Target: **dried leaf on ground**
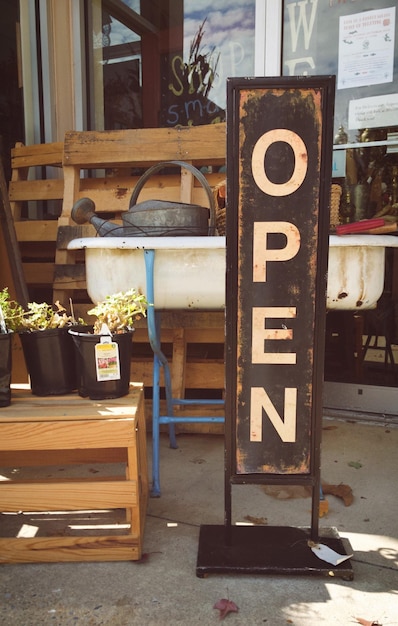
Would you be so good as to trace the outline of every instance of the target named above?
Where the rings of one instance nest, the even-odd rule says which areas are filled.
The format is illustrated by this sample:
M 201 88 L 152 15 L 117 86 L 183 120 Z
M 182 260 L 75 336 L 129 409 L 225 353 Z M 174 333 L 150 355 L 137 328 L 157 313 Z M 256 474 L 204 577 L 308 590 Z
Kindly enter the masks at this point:
M 356 469 L 358 469 L 362 468 L 362 463 L 358 461 L 350 461 L 347 465 Z
M 264 485 L 262 488 L 266 494 L 280 500 L 294 499 L 301 498 L 306 498 L 311 496 L 311 488 L 306 486 L 297 485 L 295 486 L 291 486 L 287 485 L 282 487 L 278 485 Z
M 257 517 L 249 515 L 247 515 L 243 518 L 247 521 L 255 525 L 267 525 L 268 521 L 267 518 L 263 517 Z
M 346 506 L 350 506 L 353 502 L 353 494 L 352 489 L 349 485 L 343 484 L 335 485 L 331 485 L 326 483 L 322 483 L 322 490 L 324 495 L 333 495 L 342 499 L 345 505 Z
M 216 609 L 220 611 L 219 619 L 222 620 L 230 613 L 233 612 L 238 612 L 239 610 L 236 604 L 232 601 L 228 599 L 223 598 L 223 599 L 218 600 L 212 608 Z
M 356 617 L 357 622 L 363 626 L 383 626 L 377 621 L 367 620 L 362 618 Z
M 133 562 L 136 564 L 143 564 L 147 563 L 150 559 L 151 555 L 156 554 L 163 554 L 163 552 L 161 551 L 154 551 L 152 552 L 146 553 L 142 553 L 141 558 L 141 559 Z

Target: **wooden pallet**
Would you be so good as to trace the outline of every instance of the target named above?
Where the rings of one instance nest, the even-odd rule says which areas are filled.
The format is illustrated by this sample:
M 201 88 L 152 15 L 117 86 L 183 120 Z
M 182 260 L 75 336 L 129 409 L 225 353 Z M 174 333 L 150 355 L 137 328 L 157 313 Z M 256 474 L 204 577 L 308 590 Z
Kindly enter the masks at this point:
M 30 300 L 51 300 L 54 275 L 57 232 L 57 211 L 61 211 L 64 187 L 62 166 L 63 150 L 63 142 L 26 146 L 18 141 L 11 153 L 12 175 L 8 192 L 16 234 L 20 249 L 25 280 Z M 52 217 L 49 208 L 50 203 L 54 212 Z M 35 214 L 35 219 L 30 219 L 30 214 Z
M 96 533 L 72 532 L 67 521 L 68 532 L 29 536 L 12 536 L 0 538 L 0 563 L 35 562 L 137 560 L 141 558 L 148 493 L 148 482 L 143 388 L 141 384 L 133 384 L 128 395 L 119 399 L 94 402 L 74 394 L 65 396 L 41 398 L 33 396 L 29 390 L 12 390 L 12 401 L 10 406 L 2 409 L 0 415 L 0 466 L 7 480 L 0 482 L 0 510 L 3 514 L 34 511 L 44 513 L 48 526 L 54 512 L 63 512 L 65 518 L 82 510 L 91 512 L 87 516 L 93 520 L 100 511 L 125 511 L 125 524 L 118 533 L 112 534 L 99 527 Z M 30 480 L 18 480 L 14 468 L 32 466 L 60 466 L 64 471 L 66 465 L 77 465 L 83 475 L 82 466 L 94 463 L 120 463 L 124 470 L 122 476 L 102 476 L 98 480 L 95 475 L 65 478 L 66 471 L 58 472 L 55 479 L 41 478 Z

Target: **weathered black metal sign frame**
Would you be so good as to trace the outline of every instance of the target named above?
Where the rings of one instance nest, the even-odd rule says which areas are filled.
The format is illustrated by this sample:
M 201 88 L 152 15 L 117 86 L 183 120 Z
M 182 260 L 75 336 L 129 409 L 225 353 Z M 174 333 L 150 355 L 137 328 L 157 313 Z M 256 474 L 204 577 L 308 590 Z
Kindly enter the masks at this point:
M 317 542 L 320 493 L 320 452 L 329 221 L 329 206 L 332 160 L 334 77 L 229 79 L 227 83 L 227 280 L 226 335 L 226 422 L 225 521 L 224 533 L 216 527 L 202 527 L 197 572 L 200 576 L 211 571 L 279 571 L 278 556 L 284 543 L 301 545 L 304 539 Z M 308 531 L 288 528 L 239 529 L 231 526 L 231 485 L 248 483 L 310 485 L 312 494 L 311 527 Z M 291 551 L 282 571 L 303 572 L 323 570 L 326 566 L 307 549 L 309 561 Z M 262 536 L 267 548 L 263 557 L 258 543 Z M 240 546 L 231 562 L 231 550 Z M 297 532 L 305 534 L 298 539 Z
M 264 84 L 265 80 L 249 81 L 243 85 L 231 80 L 229 90 L 232 118 L 228 138 L 228 159 L 227 290 L 229 295 L 227 313 L 227 362 L 228 414 L 230 419 L 231 480 L 235 482 L 257 481 L 259 477 L 277 478 L 283 482 L 314 481 L 319 469 L 319 431 L 322 406 L 322 395 L 329 217 L 328 213 L 332 154 L 332 98 L 328 98 L 332 80 L 319 79 L 279 79 L 273 84 Z M 235 384 L 228 386 L 232 376 Z

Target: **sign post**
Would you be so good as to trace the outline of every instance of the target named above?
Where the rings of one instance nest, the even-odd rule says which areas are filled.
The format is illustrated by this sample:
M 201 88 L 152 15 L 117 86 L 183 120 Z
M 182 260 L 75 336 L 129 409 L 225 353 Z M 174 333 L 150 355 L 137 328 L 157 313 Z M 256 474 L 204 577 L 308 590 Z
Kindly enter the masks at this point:
M 229 79 L 227 105 L 227 251 L 225 481 L 225 526 L 201 526 L 197 567 L 198 577 L 210 573 L 324 573 L 352 577 L 352 572 L 348 561 L 334 567 L 317 557 L 313 549 L 323 543 L 347 560 L 347 552 L 335 529 L 319 531 L 320 473 L 320 453 L 329 220 L 329 206 L 332 160 L 334 77 Z M 231 490 L 232 484 L 257 484 L 302 485 L 310 487 L 312 496 L 311 525 L 307 528 L 231 525 Z

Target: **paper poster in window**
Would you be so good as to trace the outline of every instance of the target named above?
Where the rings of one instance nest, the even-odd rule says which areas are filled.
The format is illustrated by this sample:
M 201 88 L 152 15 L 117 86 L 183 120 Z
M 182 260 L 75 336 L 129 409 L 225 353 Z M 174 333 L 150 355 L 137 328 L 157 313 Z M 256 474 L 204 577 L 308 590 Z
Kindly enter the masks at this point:
M 339 28 L 338 89 L 367 86 L 393 82 L 393 74 L 395 27 L 395 7 L 372 10 L 340 17 Z

